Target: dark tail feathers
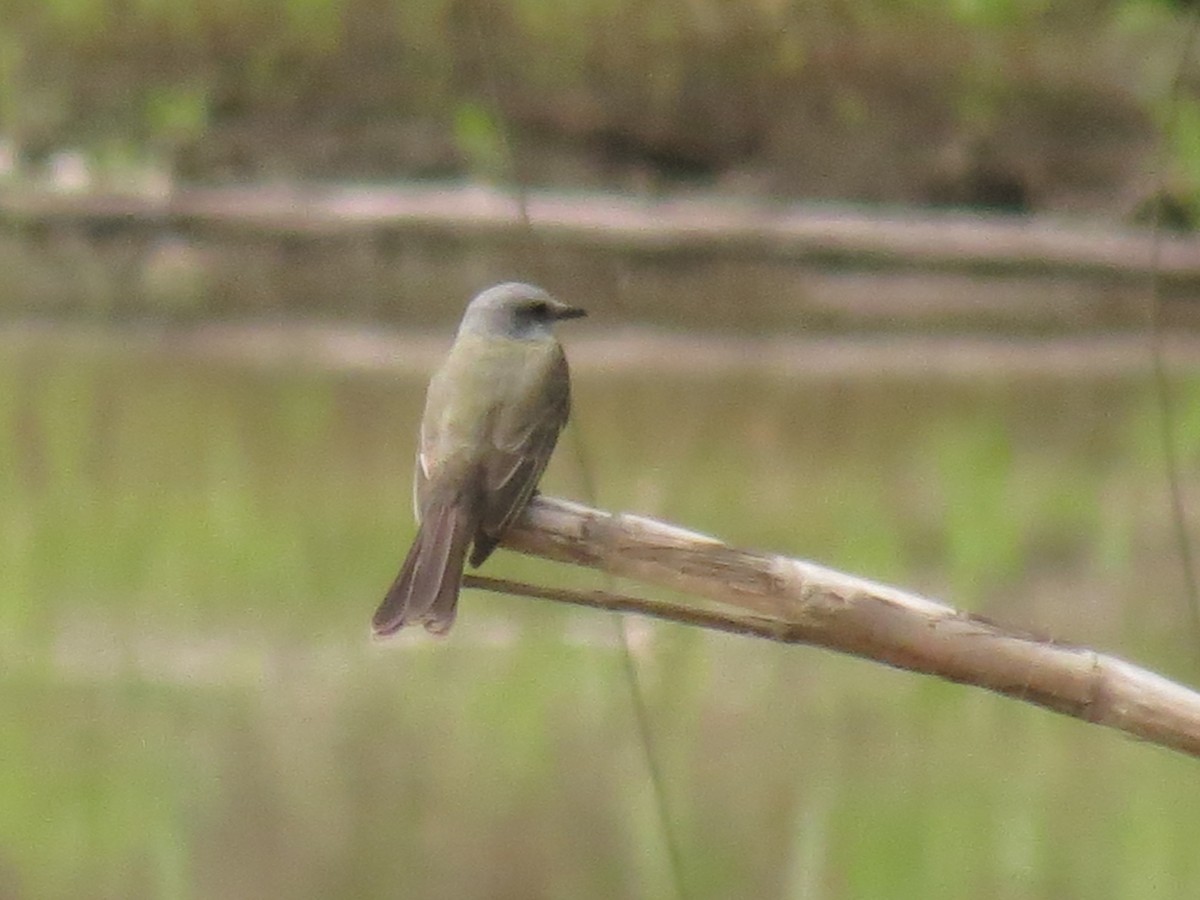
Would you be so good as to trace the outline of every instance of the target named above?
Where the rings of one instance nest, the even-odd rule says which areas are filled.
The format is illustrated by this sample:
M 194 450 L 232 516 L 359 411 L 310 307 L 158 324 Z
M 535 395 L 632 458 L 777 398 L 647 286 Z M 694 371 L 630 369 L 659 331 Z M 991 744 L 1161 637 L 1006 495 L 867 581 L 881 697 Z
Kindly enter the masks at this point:
M 425 513 L 416 537 L 399 573 L 372 619 L 372 629 L 376 636 L 388 636 L 407 624 L 422 623 L 430 633 L 444 634 L 453 626 L 466 553 L 474 528 L 462 504 L 433 504 Z

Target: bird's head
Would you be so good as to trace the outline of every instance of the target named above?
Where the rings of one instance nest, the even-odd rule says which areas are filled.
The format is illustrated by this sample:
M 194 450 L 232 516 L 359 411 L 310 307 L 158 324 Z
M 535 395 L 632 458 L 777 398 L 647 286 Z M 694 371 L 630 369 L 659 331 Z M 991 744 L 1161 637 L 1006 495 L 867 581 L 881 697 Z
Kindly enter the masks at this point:
M 465 334 L 530 339 L 548 336 L 554 322 L 561 319 L 576 318 L 586 315 L 585 311 L 558 301 L 542 289 L 523 283 L 510 282 L 491 287 L 477 295 L 468 306 L 459 329 L 459 334 Z

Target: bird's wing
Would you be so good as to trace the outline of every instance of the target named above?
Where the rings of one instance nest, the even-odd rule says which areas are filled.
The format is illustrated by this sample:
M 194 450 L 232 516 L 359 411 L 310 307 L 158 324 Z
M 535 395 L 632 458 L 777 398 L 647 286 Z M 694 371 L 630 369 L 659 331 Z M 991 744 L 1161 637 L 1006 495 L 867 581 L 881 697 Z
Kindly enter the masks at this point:
M 501 411 L 494 426 L 492 445 L 484 461 L 482 501 L 483 508 L 470 561 L 473 566 L 478 566 L 488 557 L 509 525 L 522 511 L 532 495 L 553 451 L 559 434 L 569 415 L 570 405 L 569 371 L 561 348 L 556 343 L 545 364 L 537 367 L 531 375 L 531 382 L 521 394 L 528 400 Z

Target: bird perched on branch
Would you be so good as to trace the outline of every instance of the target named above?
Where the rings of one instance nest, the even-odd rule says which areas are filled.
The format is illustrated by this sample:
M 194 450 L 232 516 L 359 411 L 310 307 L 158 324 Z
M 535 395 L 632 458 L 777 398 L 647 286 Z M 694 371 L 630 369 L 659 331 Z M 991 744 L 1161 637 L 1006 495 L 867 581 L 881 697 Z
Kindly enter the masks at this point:
M 526 284 L 504 283 L 483 291 L 469 303 L 450 352 L 428 387 L 414 475 L 414 506 L 420 528 L 401 569 L 371 621 L 376 636 L 388 636 L 407 624 L 420 623 L 431 633 L 444 634 L 453 626 L 467 548 L 472 545 L 469 561 L 474 568 L 486 560 L 533 495 L 569 413 L 570 393 L 567 360 L 551 329 L 554 321 L 585 316 L 585 311 L 560 302 L 541 289 Z

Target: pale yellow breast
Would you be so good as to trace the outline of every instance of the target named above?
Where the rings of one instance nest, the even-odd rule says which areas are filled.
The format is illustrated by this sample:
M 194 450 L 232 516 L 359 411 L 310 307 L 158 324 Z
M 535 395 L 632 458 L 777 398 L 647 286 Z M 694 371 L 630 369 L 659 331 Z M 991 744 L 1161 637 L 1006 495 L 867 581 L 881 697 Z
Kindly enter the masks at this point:
M 547 378 L 554 369 L 561 350 L 554 339 L 524 340 L 464 335 L 457 339 L 442 366 L 431 381 L 428 389 L 420 444 L 421 464 L 427 478 L 432 479 L 469 468 L 494 446 L 501 421 L 521 416 L 524 409 L 535 408 Z

